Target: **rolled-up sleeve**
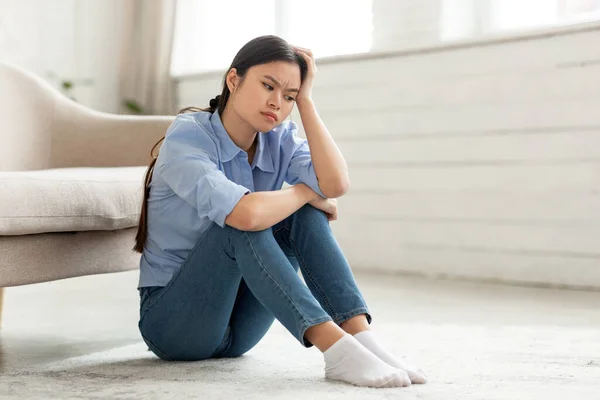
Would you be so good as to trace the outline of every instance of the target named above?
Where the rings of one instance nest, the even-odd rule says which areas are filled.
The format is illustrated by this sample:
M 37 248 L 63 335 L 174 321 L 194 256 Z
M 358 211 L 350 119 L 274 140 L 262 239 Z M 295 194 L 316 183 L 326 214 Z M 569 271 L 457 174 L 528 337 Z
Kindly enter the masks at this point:
M 297 131 L 294 125 L 288 133 L 286 139 L 290 142 L 286 147 L 290 148 L 292 153 L 290 162 L 286 174 L 285 180 L 288 184 L 293 185 L 300 183 L 304 183 L 321 196 L 325 197 L 319 186 L 315 170 L 313 165 L 309 147 L 307 140 L 299 137 L 296 134 Z
M 203 140 L 201 132 L 197 123 L 189 120 L 174 125 L 168 133 L 160 150 L 160 155 L 157 161 L 157 171 L 174 193 L 183 199 L 197 210 L 199 217 L 207 217 L 223 228 L 225 224 L 225 219 L 232 211 L 242 197 L 250 191 L 246 188 L 230 180 L 217 168 L 216 154 L 211 154 L 211 148 L 215 146 L 208 140 Z M 205 148 L 199 148 L 203 143 Z

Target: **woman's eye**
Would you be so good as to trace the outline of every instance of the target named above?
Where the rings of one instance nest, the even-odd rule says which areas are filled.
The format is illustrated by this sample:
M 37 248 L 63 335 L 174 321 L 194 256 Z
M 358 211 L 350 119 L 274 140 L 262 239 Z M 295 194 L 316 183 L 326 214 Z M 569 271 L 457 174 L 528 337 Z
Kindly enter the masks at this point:
M 285 96 L 286 100 L 290 102 L 294 101 L 295 99 L 293 97 L 289 96 Z
M 273 90 L 274 88 L 268 84 L 267 83 L 263 83 L 264 86 L 269 90 Z

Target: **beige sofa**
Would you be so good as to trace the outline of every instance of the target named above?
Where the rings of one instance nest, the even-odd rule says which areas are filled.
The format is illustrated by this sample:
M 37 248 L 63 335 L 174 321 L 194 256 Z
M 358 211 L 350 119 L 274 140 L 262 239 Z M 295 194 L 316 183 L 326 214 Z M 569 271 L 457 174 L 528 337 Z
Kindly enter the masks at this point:
M 169 116 L 125 116 L 96 112 L 69 99 L 36 76 L 7 64 L 0 63 L 0 319 L 1 317 L 3 288 L 85 275 L 131 270 L 138 267 L 139 254 L 132 251 L 142 196 L 144 174 L 150 158 L 150 149 L 164 134 L 173 118 Z

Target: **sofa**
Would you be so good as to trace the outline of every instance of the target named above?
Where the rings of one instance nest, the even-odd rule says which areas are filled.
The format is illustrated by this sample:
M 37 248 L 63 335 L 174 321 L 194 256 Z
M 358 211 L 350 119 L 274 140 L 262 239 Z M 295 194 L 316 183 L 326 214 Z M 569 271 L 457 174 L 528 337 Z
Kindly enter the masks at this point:
M 87 275 L 133 270 L 139 267 L 139 255 L 133 249 L 143 192 L 143 182 L 152 146 L 163 136 L 174 116 L 135 116 L 111 114 L 95 111 L 68 98 L 36 75 L 0 61 L 0 322 L 4 288 Z

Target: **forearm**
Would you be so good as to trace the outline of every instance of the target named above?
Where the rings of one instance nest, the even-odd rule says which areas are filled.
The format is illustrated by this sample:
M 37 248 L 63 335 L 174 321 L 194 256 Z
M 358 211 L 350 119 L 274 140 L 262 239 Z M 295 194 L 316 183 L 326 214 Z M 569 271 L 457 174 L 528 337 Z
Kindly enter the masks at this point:
M 300 184 L 281 190 L 256 192 L 246 195 L 238 204 L 232 214 L 236 213 L 244 216 L 244 221 L 243 229 L 250 231 L 259 231 L 269 228 L 283 220 L 291 215 L 306 204 L 319 196 L 311 188 L 304 184 Z
M 326 197 L 335 198 L 343 196 L 348 190 L 350 185 L 349 173 L 346 162 L 341 152 L 317 112 L 314 102 L 310 99 L 304 99 L 297 103 L 303 125 L 310 149 L 313 165 L 319 182 L 319 186 L 321 190 Z

